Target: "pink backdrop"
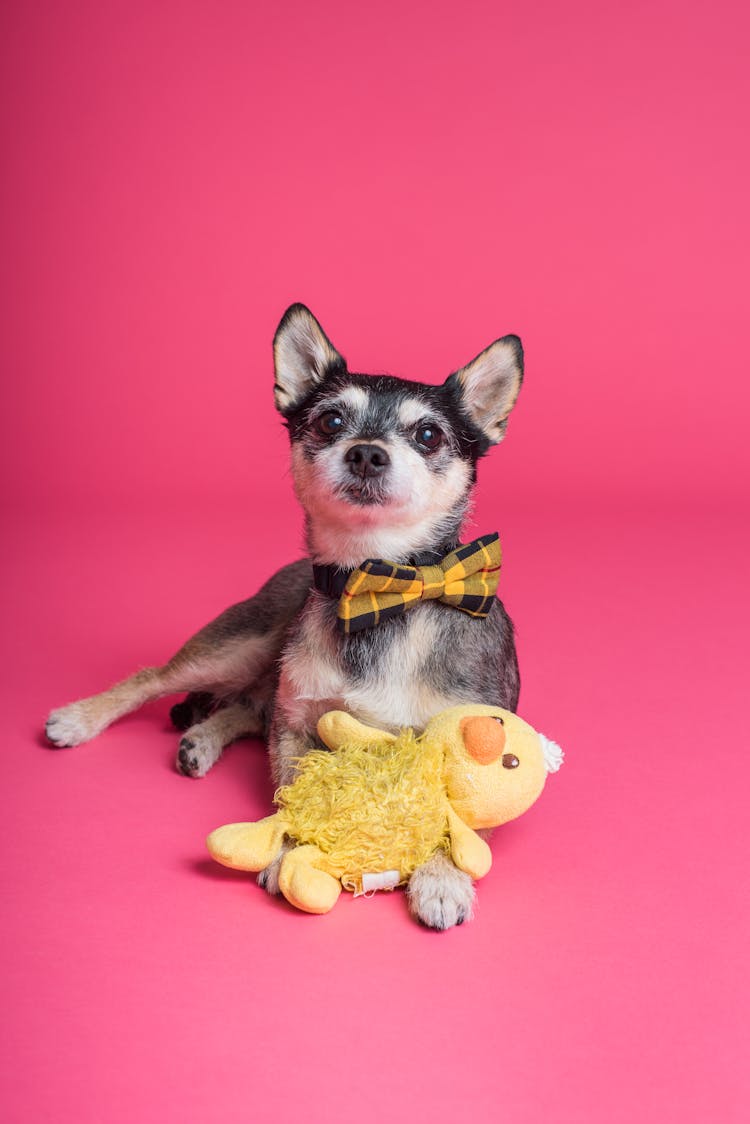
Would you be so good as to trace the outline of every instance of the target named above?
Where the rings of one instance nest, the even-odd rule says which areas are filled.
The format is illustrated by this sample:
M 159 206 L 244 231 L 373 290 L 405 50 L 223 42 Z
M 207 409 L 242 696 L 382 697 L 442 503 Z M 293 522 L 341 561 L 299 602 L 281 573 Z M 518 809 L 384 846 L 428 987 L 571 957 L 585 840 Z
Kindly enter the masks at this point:
M 5 3 L 2 12 L 2 412 L 5 765 L 5 1120 L 66 1122 L 448 1119 L 459 1114 L 518 1122 L 746 1119 L 746 784 L 747 487 L 748 13 L 740 3 L 425 4 L 71 3 Z M 534 812 L 496 836 L 496 866 L 482 885 L 476 923 L 440 936 L 409 923 L 401 894 L 341 903 L 326 920 L 303 917 L 203 858 L 202 837 L 218 823 L 265 814 L 271 794 L 260 745 L 238 745 L 202 783 L 176 776 L 165 702 L 118 725 L 88 747 L 54 755 L 39 735 L 46 710 L 169 654 L 188 633 L 300 550 L 300 521 L 291 496 L 285 435 L 272 408 L 270 337 L 291 300 L 307 302 L 352 366 L 439 381 L 501 333 L 519 332 L 527 350 L 527 378 L 506 444 L 481 466 L 476 530 L 500 529 L 506 556 L 501 592 L 519 627 L 523 714 L 568 748 L 568 762 Z

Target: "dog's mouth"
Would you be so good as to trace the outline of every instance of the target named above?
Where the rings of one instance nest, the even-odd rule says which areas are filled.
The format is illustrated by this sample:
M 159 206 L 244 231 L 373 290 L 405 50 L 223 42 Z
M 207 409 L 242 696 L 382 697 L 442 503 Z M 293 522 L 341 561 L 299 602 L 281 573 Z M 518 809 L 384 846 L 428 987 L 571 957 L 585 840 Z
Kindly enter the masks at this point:
M 341 498 L 350 503 L 360 506 L 388 503 L 390 498 L 387 491 L 380 480 L 374 479 L 362 479 L 347 483 L 340 491 Z

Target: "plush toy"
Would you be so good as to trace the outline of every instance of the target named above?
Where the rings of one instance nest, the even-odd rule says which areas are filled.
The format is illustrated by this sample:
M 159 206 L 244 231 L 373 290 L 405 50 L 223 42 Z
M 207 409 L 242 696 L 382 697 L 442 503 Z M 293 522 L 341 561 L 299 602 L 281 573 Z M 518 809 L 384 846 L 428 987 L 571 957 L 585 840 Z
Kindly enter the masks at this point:
M 407 729 L 396 735 L 363 725 L 342 711 L 324 713 L 318 725 L 319 737 L 333 752 L 316 749 L 300 760 L 295 781 L 276 792 L 277 813 L 259 822 L 229 824 L 211 833 L 206 843 L 213 858 L 228 867 L 260 872 L 282 853 L 285 838 L 298 844 L 284 853 L 279 875 L 280 890 L 294 906 L 311 913 L 325 913 L 333 907 L 343 887 L 358 893 L 400 885 L 439 848 L 449 854 L 457 867 L 475 879 L 484 876 L 492 866 L 490 848 L 474 829 L 496 827 L 524 813 L 540 795 L 548 772 L 556 771 L 562 763 L 562 750 L 511 712 L 491 706 L 463 705 L 443 711 L 431 720 L 420 737 Z

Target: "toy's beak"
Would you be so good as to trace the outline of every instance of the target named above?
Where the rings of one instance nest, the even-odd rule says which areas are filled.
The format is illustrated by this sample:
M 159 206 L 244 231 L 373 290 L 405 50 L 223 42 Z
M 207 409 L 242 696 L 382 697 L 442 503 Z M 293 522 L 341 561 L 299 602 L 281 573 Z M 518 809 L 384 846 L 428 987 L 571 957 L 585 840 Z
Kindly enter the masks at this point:
M 505 730 L 499 720 L 490 716 L 473 716 L 462 718 L 460 725 L 465 747 L 469 755 L 480 764 L 489 765 L 498 759 L 504 751 L 506 740 Z

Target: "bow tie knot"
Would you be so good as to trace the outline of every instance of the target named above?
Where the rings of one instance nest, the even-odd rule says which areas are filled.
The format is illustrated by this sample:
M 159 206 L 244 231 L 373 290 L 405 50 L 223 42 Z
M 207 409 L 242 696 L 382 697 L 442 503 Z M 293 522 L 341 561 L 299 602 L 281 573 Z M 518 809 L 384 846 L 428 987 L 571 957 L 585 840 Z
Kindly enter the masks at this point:
M 338 605 L 338 624 L 341 631 L 348 634 L 376 625 L 382 620 L 402 613 L 421 600 L 439 600 L 477 618 L 487 617 L 497 590 L 502 556 L 498 535 L 493 533 L 457 548 L 436 565 L 406 566 L 379 559 L 369 559 L 349 575 Z

